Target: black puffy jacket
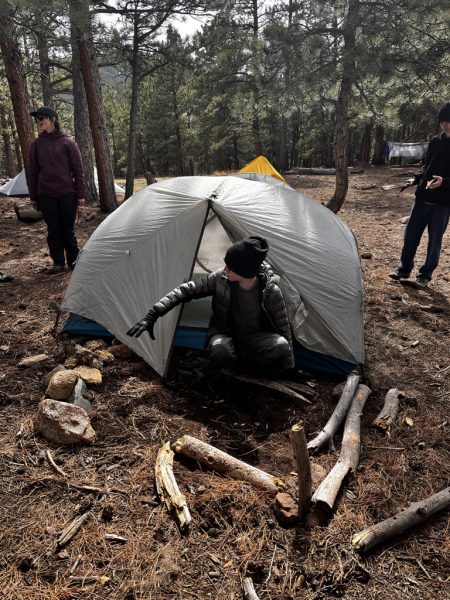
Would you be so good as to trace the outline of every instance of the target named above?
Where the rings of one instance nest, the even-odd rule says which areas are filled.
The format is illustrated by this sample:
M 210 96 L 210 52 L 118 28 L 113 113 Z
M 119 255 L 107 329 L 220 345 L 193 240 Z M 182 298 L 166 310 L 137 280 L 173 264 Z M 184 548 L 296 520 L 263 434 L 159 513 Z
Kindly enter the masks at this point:
M 218 333 L 228 333 L 228 316 L 230 305 L 231 292 L 230 283 L 222 268 L 197 281 L 189 281 L 180 285 L 158 301 L 152 308 L 156 311 L 159 316 L 163 316 L 175 307 L 190 300 L 209 296 L 213 296 L 212 303 L 212 315 L 209 326 L 208 339 Z M 271 330 L 287 339 L 292 352 L 292 337 L 285 304 L 281 291 L 275 281 L 273 272 L 265 263 L 257 274 L 261 301 L 261 307 Z

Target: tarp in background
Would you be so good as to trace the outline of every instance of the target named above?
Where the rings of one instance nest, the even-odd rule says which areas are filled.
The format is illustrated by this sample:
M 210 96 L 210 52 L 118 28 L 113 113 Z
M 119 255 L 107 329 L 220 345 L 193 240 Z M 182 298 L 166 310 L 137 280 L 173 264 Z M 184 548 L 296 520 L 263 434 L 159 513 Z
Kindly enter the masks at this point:
M 93 234 L 81 253 L 67 291 L 62 308 L 91 319 L 102 325 L 118 339 L 128 345 L 162 375 L 166 372 L 181 306 L 156 322 L 154 343 L 147 335 L 132 339 L 125 334 L 130 326 L 143 317 L 152 305 L 181 282 L 190 279 L 207 215 L 216 214 L 226 233 L 216 248 L 214 235 L 210 236 L 210 245 L 213 250 L 208 269 L 223 266 L 224 247 L 248 235 L 259 235 L 268 238 L 270 249 L 267 259 L 279 276 L 295 338 L 307 349 L 353 363 L 363 363 L 364 357 L 362 308 L 362 284 L 358 249 L 352 232 L 339 218 L 326 208 L 286 186 L 228 176 L 224 177 L 183 177 L 153 184 L 135 194 L 106 219 Z M 201 258 L 209 227 L 219 225 L 216 218 L 207 226 L 199 254 Z M 186 305 L 186 313 L 195 301 Z
M 0 195 L 15 197 L 23 197 L 21 198 L 29 197 L 29 192 L 27 184 L 25 170 L 23 169 L 20 173 L 0 187 Z M 125 190 L 120 186 L 115 183 L 114 185 L 116 194 L 124 194 Z M 94 167 L 94 180 L 98 192 L 98 178 L 97 169 Z
M 389 157 L 392 158 L 399 158 L 397 157 L 422 160 L 425 156 L 428 148 L 429 142 L 408 143 L 390 142 L 388 141 L 387 143 L 389 147 Z

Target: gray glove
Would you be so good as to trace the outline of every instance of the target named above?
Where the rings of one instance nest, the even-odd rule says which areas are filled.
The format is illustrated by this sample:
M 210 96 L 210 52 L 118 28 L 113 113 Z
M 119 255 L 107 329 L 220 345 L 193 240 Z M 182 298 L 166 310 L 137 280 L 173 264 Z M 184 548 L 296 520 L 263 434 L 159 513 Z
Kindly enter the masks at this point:
M 158 313 L 154 309 L 150 309 L 150 310 L 145 317 L 128 330 L 127 335 L 138 338 L 144 331 L 148 331 L 151 339 L 155 341 L 154 330 L 154 325 L 159 317 Z

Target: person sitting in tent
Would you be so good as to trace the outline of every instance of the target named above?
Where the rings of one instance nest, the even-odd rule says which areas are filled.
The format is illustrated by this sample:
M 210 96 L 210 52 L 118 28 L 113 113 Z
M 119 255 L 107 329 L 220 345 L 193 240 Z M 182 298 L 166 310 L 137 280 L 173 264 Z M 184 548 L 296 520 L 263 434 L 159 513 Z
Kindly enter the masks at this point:
M 76 217 L 80 206 L 84 206 L 85 200 L 84 175 L 81 156 L 77 143 L 60 131 L 58 116 L 52 107 L 41 107 L 30 113 L 35 119 L 39 132 L 38 138 L 31 143 L 29 161 L 28 185 L 31 202 L 34 208 L 41 211 L 48 230 L 47 242 L 54 265 L 45 270 L 51 274 L 56 274 L 64 271 L 66 260 L 69 268 L 73 269 L 79 252 L 74 230 Z
M 280 372 L 294 369 L 295 365 L 290 327 L 284 300 L 281 290 L 275 282 L 273 272 L 264 261 L 269 248 L 267 240 L 256 236 L 250 236 L 232 245 L 227 251 L 224 259 L 226 266 L 210 274 L 197 282 L 191 281 L 180 285 L 158 301 L 150 310 L 147 315 L 126 333 L 130 336 L 138 337 L 146 330 L 154 341 L 154 323 L 161 317 L 180 304 L 198 298 L 213 296 L 212 305 L 212 314 L 208 334 L 208 349 L 213 360 L 223 364 L 244 360 L 254 365 Z
M 437 117 L 442 133 L 433 137 L 429 145 L 426 157 L 422 168 L 416 173 L 415 177 L 407 181 L 407 185 L 417 185 L 414 205 L 404 233 L 404 242 L 399 265 L 397 269 L 389 274 L 390 279 L 398 280 L 409 279 L 414 263 L 415 255 L 425 228 L 428 228 L 428 242 L 426 258 L 417 275 L 415 285 L 420 288 L 426 288 L 432 277 L 433 272 L 438 265 L 443 237 L 449 222 L 450 212 L 450 102 L 445 102 L 439 110 Z

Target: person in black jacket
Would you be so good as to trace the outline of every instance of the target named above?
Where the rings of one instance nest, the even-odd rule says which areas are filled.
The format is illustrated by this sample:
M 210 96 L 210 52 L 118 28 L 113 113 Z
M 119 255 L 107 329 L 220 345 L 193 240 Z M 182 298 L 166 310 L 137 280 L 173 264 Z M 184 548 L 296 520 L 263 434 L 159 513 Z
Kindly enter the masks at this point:
M 225 261 L 226 267 L 218 270 L 196 282 L 192 281 L 182 284 L 170 292 L 153 306 L 145 317 L 130 329 L 127 334 L 138 338 L 146 330 L 154 341 L 154 325 L 157 320 L 178 305 L 196 298 L 212 296 L 212 313 L 208 333 L 208 349 L 213 360 L 222 364 L 244 359 L 252 364 L 269 368 L 274 371 L 288 371 L 295 367 L 292 344 L 291 332 L 284 300 L 280 289 L 275 282 L 272 271 L 264 261 L 268 250 L 268 242 L 262 237 L 250 236 L 231 246 L 226 252 Z
M 408 180 L 408 185 L 417 185 L 414 205 L 405 231 L 404 242 L 398 269 L 388 275 L 395 280 L 409 279 L 413 267 L 415 255 L 425 228 L 428 230 L 428 243 L 426 259 L 420 268 L 416 280 L 416 287 L 425 288 L 432 277 L 433 272 L 438 265 L 443 237 L 449 221 L 450 211 L 450 102 L 445 102 L 439 110 L 438 117 L 441 133 L 431 139 L 423 166 L 412 179 Z

